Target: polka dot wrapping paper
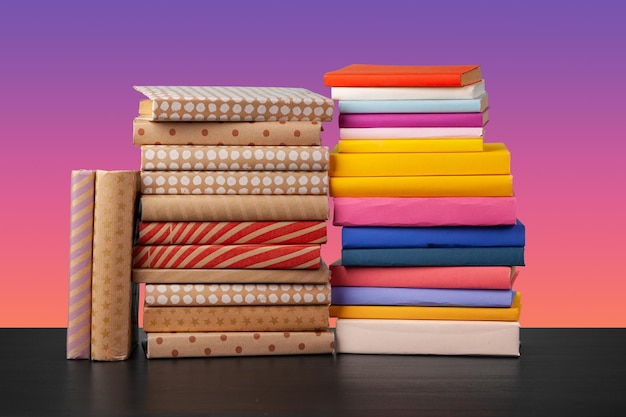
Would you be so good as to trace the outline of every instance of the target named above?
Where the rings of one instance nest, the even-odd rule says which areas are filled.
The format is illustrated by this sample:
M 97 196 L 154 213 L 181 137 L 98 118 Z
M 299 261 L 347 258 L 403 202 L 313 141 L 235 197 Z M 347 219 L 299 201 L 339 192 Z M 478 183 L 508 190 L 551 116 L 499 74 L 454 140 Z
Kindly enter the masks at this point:
M 135 86 L 134 88 L 150 99 L 150 109 L 144 115 L 140 104 L 140 116 L 152 121 L 242 121 L 331 121 L 334 109 L 334 103 L 331 99 L 303 88 L 269 87 L 204 86 L 203 86 Z
M 334 352 L 334 333 L 330 330 L 312 332 L 220 332 L 198 333 L 151 333 L 147 335 L 146 349 L 148 358 L 203 357 L 236 356 L 284 355 L 295 354 L 321 354 Z

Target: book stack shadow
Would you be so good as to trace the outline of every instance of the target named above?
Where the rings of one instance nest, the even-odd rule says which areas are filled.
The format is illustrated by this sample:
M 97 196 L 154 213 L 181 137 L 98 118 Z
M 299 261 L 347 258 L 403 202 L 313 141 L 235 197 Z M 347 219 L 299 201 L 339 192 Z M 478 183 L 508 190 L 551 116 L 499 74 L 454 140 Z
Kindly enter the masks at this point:
M 342 227 L 342 257 L 331 265 L 331 316 L 336 318 L 336 348 L 338 353 L 468 355 L 519 356 L 519 320 L 522 294 L 511 289 L 520 267 L 524 265 L 525 227 L 517 218 L 510 163 L 510 154 L 505 143 L 484 143 L 484 133 L 488 118 L 488 101 L 480 66 L 413 67 L 409 66 L 352 65 L 325 74 L 324 79 L 339 107 L 339 143 L 330 153 L 330 194 L 334 200 L 333 223 Z
M 326 239 L 326 222 L 328 218 L 328 149 L 321 145 L 322 122 L 332 120 L 333 100 L 300 88 L 228 87 L 134 87 L 148 98 L 140 103 L 140 116 L 134 120 L 134 144 L 141 147 L 140 196 L 141 207 L 133 256 L 132 282 L 145 284 L 143 328 L 146 333 L 145 350 L 148 358 L 304 354 L 333 353 L 335 337 L 328 327 L 330 295 L 329 270 L 322 260 L 320 250 Z

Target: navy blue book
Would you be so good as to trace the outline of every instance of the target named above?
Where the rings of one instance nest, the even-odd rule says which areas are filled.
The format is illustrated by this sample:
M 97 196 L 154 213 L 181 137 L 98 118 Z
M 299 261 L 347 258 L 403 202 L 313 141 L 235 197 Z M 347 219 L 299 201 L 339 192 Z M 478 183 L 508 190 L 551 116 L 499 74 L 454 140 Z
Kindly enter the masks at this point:
M 465 247 L 463 248 L 388 248 L 366 249 L 342 249 L 342 266 L 381 266 L 385 267 L 406 266 L 524 266 L 524 247 Z
M 448 226 L 426 227 L 378 227 L 372 226 L 342 227 L 342 248 L 411 248 L 480 247 L 512 247 L 525 246 L 525 227 L 518 219 L 515 225 L 497 226 Z

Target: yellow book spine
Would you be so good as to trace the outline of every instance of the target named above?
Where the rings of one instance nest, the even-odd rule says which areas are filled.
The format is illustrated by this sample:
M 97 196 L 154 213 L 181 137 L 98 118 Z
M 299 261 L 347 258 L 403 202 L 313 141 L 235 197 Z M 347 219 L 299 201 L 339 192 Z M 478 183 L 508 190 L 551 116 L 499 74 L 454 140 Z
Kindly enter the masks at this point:
M 340 153 L 386 153 L 409 152 L 478 152 L 483 150 L 483 137 L 477 137 L 475 138 L 457 138 L 425 139 L 345 139 L 339 140 L 337 148 Z

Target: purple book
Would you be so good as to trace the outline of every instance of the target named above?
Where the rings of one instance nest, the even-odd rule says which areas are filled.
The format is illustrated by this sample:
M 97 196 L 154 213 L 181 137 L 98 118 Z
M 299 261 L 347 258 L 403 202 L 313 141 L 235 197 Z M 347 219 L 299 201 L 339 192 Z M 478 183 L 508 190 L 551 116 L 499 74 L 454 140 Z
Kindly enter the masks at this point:
M 366 128 L 389 127 L 482 127 L 487 123 L 488 119 L 487 109 L 483 112 L 469 113 L 366 113 L 344 114 L 339 114 L 339 128 Z

